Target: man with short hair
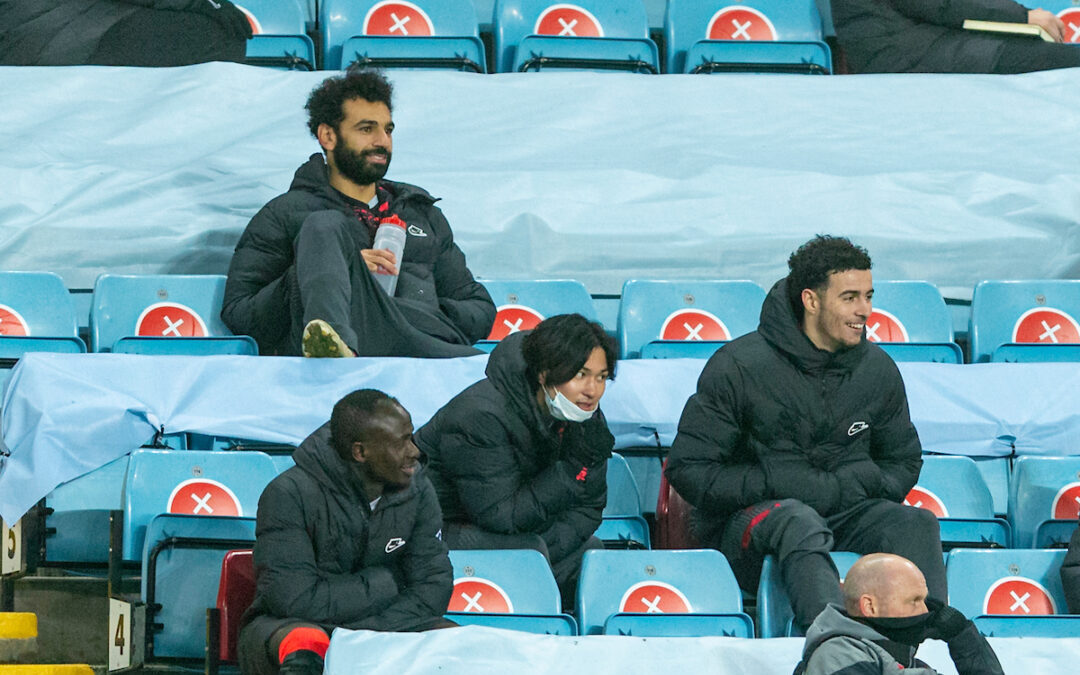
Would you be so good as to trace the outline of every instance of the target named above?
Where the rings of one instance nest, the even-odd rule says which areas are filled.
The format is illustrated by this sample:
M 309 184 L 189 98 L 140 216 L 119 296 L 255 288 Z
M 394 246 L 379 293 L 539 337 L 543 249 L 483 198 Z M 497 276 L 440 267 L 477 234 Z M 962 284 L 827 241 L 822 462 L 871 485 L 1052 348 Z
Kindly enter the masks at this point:
M 894 552 L 913 560 L 925 575 L 933 598 L 947 598 L 938 522 L 932 513 L 900 504 L 917 480 L 922 463 L 920 441 L 910 420 L 903 382 L 890 356 L 865 339 L 865 324 L 871 313 L 873 289 L 870 255 L 844 238 L 818 235 L 789 257 L 789 275 L 775 284 L 762 306 L 759 328 L 721 348 L 705 365 L 695 393 L 686 403 L 666 467 L 666 477 L 682 497 L 695 507 L 693 527 L 703 544 L 719 549 L 728 559 L 743 590 L 755 591 L 764 555 L 774 555 L 799 628 L 804 630 L 829 602 L 840 602 L 839 577 L 829 551 Z
M 233 333 L 253 336 L 264 354 L 319 356 L 384 356 L 449 357 L 479 354 L 471 345 L 489 334 L 496 310 L 487 291 L 473 277 L 445 219 L 431 195 L 419 187 L 383 179 L 392 157 L 391 84 L 377 71 L 353 71 L 326 79 L 308 98 L 309 128 L 326 154 L 315 154 L 297 171 L 289 191 L 271 201 L 255 215 L 238 242 L 225 289 L 222 318 Z M 375 231 L 386 221 L 404 226 L 407 238 L 400 261 L 387 249 L 373 249 Z M 377 273 L 399 275 L 393 298 L 372 276 Z
M 808 630 L 801 662 L 794 673 L 802 675 L 893 675 L 900 671 L 914 675 L 936 675 L 937 671 L 914 657 L 918 647 L 924 639 L 939 639 L 947 642 L 952 660 L 959 675 L 1000 675 L 1003 671 L 993 650 L 971 621 L 957 610 L 927 597 L 927 586 L 922 574 L 914 564 L 902 557 L 890 554 L 872 554 L 860 558 L 849 571 L 843 583 L 844 608 L 830 604 L 817 618 Z
M 387 631 L 417 631 L 456 625 L 442 618 L 451 596 L 453 575 L 446 548 L 441 539 L 442 517 L 434 490 L 419 466 L 420 452 L 412 441 L 413 429 L 409 413 L 396 400 L 379 391 L 364 388 L 347 395 L 334 406 L 330 421 L 311 434 L 292 455 L 296 464 L 267 485 L 259 501 L 254 552 L 257 592 L 239 639 L 240 664 L 245 675 L 281 673 L 321 673 L 330 634 L 335 627 Z

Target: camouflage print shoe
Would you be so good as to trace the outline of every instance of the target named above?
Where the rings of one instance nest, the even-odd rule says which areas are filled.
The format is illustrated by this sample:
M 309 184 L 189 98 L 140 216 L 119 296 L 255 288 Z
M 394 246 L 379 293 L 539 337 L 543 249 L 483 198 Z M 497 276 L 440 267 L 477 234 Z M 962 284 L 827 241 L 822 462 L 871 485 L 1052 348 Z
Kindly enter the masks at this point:
M 304 357 L 322 358 L 327 357 L 352 357 L 356 355 L 344 342 L 333 328 L 323 320 L 315 319 L 306 324 L 302 338 L 302 352 Z

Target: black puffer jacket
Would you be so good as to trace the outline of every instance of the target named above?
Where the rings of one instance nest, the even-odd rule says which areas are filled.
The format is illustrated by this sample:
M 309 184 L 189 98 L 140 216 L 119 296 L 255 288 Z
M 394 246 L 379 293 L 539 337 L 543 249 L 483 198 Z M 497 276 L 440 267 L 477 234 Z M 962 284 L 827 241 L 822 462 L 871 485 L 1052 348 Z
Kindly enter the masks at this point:
M 1027 8 L 1011 0 L 832 0 L 832 10 L 837 38 L 853 71 L 863 73 L 896 72 L 929 72 L 990 73 L 996 65 L 1003 45 L 1002 38 L 988 34 L 962 30 L 965 19 L 1027 23 Z
M 1080 613 L 1080 527 L 1072 533 L 1066 557 L 1063 562 L 1060 572 L 1063 588 L 1067 603 L 1068 612 L 1075 614 Z
M 314 154 L 298 169 L 288 192 L 270 201 L 253 218 L 239 240 L 229 270 L 223 301 L 222 319 L 234 333 L 253 336 L 263 353 L 289 353 L 293 351 L 290 315 L 290 293 L 295 292 L 287 276 L 294 259 L 293 243 L 305 219 L 315 211 L 339 211 L 355 221 L 354 211 L 329 184 L 327 168 L 322 154 Z M 418 186 L 382 180 L 378 183 L 392 194 L 391 209 L 410 227 L 394 301 L 409 308 L 412 315 L 423 310 L 428 319 L 458 334 L 462 344 L 472 344 L 488 335 L 497 312 L 486 289 L 471 276 L 463 253 L 454 242 L 452 231 L 441 211 L 434 206 L 436 199 Z M 372 248 L 370 232 L 357 222 L 353 231 L 358 249 Z
M 491 354 L 486 370 L 487 377 L 454 397 L 416 434 L 416 444 L 429 456 L 428 474 L 440 499 L 445 521 L 470 523 L 489 531 L 506 534 L 536 533 L 546 541 L 551 559 L 558 562 L 588 539 L 599 526 L 606 501 L 606 459 L 589 468 L 584 481 L 575 480 L 582 467 L 568 458 L 577 445 L 589 443 L 608 458 L 614 443 L 601 410 L 583 424 L 560 422 L 541 411 L 525 375 L 525 363 L 521 353 L 523 332 L 505 338 Z
M 245 619 L 249 621 L 240 640 L 261 648 L 286 618 L 306 620 L 323 626 L 390 631 L 422 630 L 434 626 L 447 608 L 454 578 L 444 543 L 440 539 L 442 520 L 434 490 L 422 472 L 417 472 L 408 488 L 384 493 L 373 512 L 354 470 L 339 458 L 329 441 L 329 423 L 306 439 L 294 454 L 296 464 L 269 484 L 259 500 L 254 556 L 258 593 Z
M 800 329 L 786 295 L 784 279 L 774 286 L 762 307 L 759 329 L 724 346 L 708 361 L 699 379 L 697 392 L 686 402 L 665 474 L 680 495 L 715 522 L 738 510 L 768 499 L 796 498 L 826 517 L 870 497 L 900 502 L 917 480 L 921 466 L 921 445 L 909 415 L 903 382 L 891 357 L 865 339 L 854 348 L 834 353 L 818 350 Z

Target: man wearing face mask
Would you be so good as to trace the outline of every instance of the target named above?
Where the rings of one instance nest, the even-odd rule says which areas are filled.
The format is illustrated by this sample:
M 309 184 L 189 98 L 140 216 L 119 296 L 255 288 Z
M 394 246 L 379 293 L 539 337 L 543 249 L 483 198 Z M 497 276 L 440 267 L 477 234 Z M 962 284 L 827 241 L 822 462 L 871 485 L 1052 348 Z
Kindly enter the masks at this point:
M 859 558 L 846 575 L 843 586 L 844 608 L 831 604 L 819 615 L 807 632 L 802 661 L 795 671 L 795 675 L 823 675 L 839 673 L 846 675 L 892 675 L 900 671 L 913 675 L 935 675 L 937 671 L 914 657 L 918 647 L 924 639 L 940 639 L 948 644 L 950 656 L 959 675 L 1001 675 L 1003 671 L 993 650 L 971 621 L 954 608 L 928 599 L 926 583 L 920 570 L 908 560 L 892 554 L 872 554 Z
M 599 406 L 608 380 L 615 378 L 615 345 L 600 325 L 575 314 L 549 317 L 532 330 L 507 336 L 490 355 L 485 378 L 454 397 L 416 434 L 416 443 L 429 457 L 428 471 L 443 510 L 445 540 L 451 549 L 506 549 L 529 548 L 541 551 L 548 559 L 563 596 L 564 607 L 571 605 L 583 553 L 602 544 L 593 534 L 600 523 L 606 500 L 606 471 L 614 441 Z

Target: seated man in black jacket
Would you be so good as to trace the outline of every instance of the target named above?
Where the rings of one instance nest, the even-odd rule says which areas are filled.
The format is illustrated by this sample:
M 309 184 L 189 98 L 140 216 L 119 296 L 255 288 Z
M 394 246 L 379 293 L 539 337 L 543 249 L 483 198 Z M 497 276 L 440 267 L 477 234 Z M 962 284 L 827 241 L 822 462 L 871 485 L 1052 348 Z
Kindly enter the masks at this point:
M 435 492 L 417 463 L 420 453 L 412 441 L 411 417 L 396 400 L 377 390 L 358 390 L 336 403 L 330 421 L 310 435 L 293 454 L 296 464 L 269 484 L 259 500 L 254 553 L 257 593 L 239 637 L 240 664 L 245 675 L 281 673 L 321 673 L 330 633 L 335 627 L 388 631 L 417 631 L 456 625 L 442 618 L 450 598 L 454 575 L 441 537 L 442 520 Z
M 870 255 L 844 238 L 820 236 L 801 246 L 789 259 L 790 275 L 776 283 L 763 303 L 758 330 L 724 346 L 708 361 L 682 414 L 665 474 L 676 491 L 695 508 L 695 527 L 700 541 L 725 553 L 742 588 L 755 591 L 764 555 L 774 554 L 799 627 L 805 629 L 829 602 L 840 603 L 838 574 L 829 551 L 895 552 L 913 561 L 924 572 L 932 598 L 946 599 L 946 583 L 938 523 L 932 512 L 900 504 L 917 480 L 922 465 L 920 440 L 910 420 L 904 385 L 893 359 L 865 338 L 865 322 L 870 317 L 873 291 Z
M 969 73 L 1015 73 L 1080 66 L 1080 50 L 1074 45 L 1061 45 L 1065 29 L 1063 22 L 1050 12 L 1040 9 L 1029 9 L 1012 0 L 832 0 L 832 10 L 838 43 L 843 49 L 851 70 L 857 73 L 912 72 Z M 1037 38 L 963 30 L 963 22 L 967 19 L 1039 25 L 1056 41 L 1052 44 Z
M 414 185 L 383 180 L 392 154 L 391 85 L 380 73 L 369 71 L 352 72 L 329 78 L 313 91 L 307 103 L 309 129 L 326 153 L 313 155 L 297 171 L 288 192 L 272 200 L 255 215 L 238 242 L 224 293 L 222 319 L 234 333 L 253 336 L 263 354 L 319 356 L 381 356 L 452 357 L 481 353 L 469 346 L 488 335 L 497 312 L 488 293 L 472 276 L 434 197 Z M 375 232 L 384 221 L 399 224 L 407 234 L 400 261 L 388 249 L 373 249 Z M 373 276 L 376 272 L 399 277 L 392 298 Z

